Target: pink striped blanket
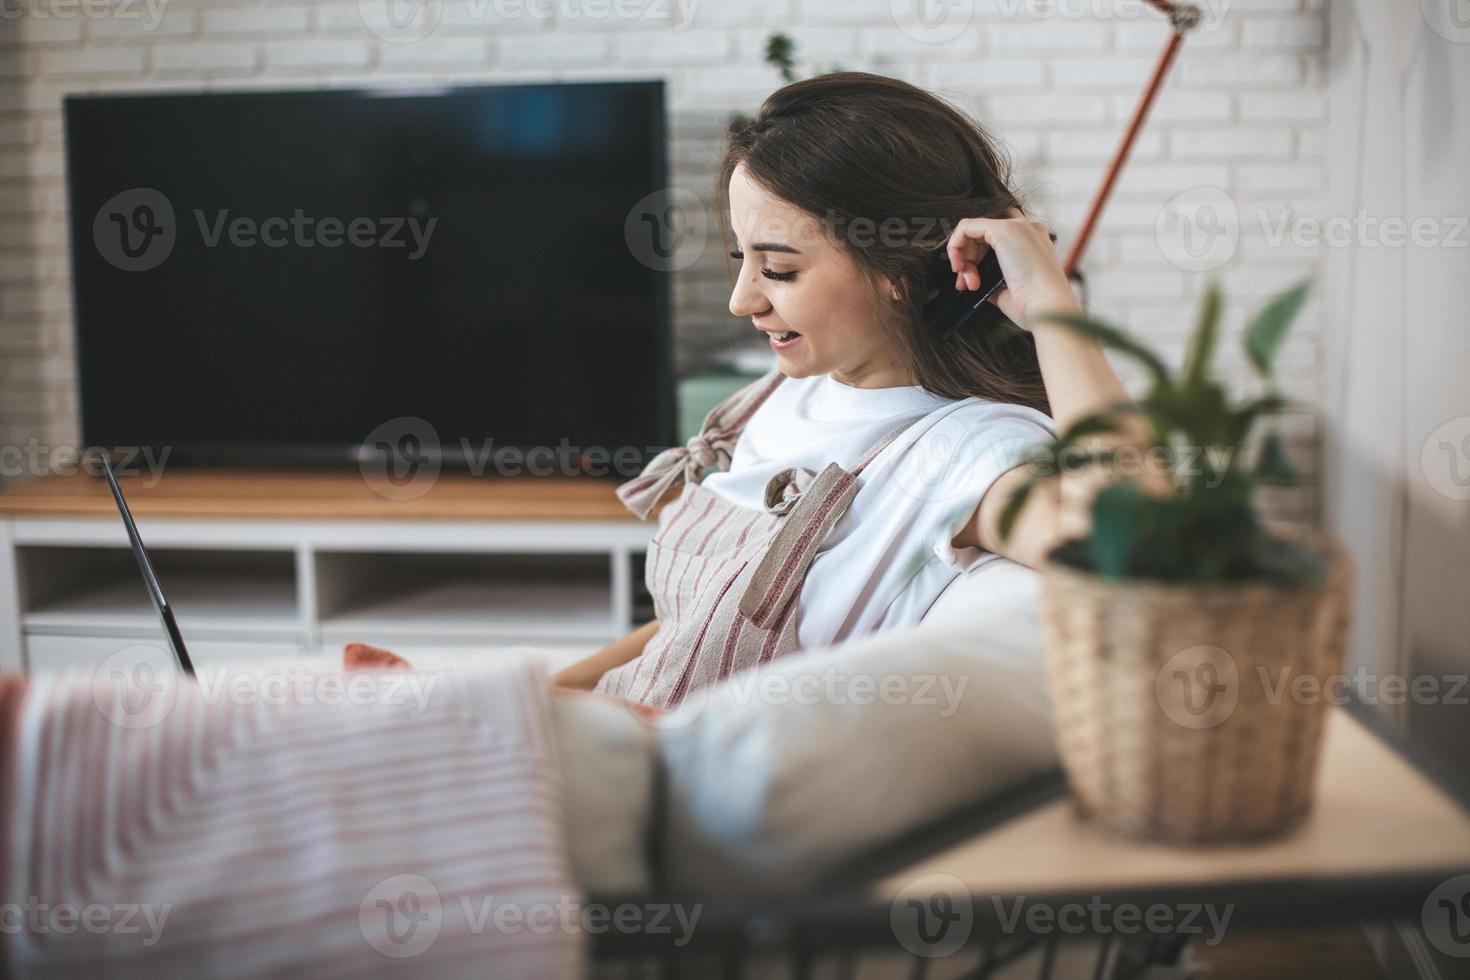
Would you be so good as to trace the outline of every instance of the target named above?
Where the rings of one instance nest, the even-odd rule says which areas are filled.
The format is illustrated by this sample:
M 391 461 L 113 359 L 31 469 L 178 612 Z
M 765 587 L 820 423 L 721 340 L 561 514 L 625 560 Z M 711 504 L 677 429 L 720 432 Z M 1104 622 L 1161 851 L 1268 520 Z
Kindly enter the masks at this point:
M 582 903 L 568 860 L 544 664 L 532 656 L 506 655 L 470 672 L 334 672 L 290 665 L 230 675 L 202 673 L 199 682 L 145 673 L 0 681 L 0 978 L 88 976 L 146 977 L 375 976 L 574 977 L 585 970 L 585 938 L 564 910 Z

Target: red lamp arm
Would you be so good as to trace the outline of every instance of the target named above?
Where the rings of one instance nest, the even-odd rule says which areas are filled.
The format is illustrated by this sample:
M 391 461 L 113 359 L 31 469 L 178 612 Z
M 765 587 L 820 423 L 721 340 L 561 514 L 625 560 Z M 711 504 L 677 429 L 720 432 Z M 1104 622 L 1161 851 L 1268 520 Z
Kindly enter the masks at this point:
M 1102 182 L 1096 191 L 1064 262 L 1064 268 L 1069 277 L 1073 275 L 1089 242 L 1098 220 L 1106 204 L 1183 41 L 1184 34 L 1199 23 L 1199 9 L 1189 5 L 1172 3 L 1167 0 L 1146 0 L 1149 4 L 1170 16 L 1171 32 L 1124 133 L 1123 139 L 1115 151 Z

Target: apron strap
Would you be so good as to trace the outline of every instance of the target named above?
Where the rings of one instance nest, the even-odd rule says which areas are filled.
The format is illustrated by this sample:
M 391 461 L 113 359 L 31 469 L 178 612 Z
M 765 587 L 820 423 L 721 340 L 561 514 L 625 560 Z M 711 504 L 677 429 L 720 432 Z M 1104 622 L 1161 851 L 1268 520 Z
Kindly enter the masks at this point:
M 740 599 L 739 610 L 757 627 L 770 628 L 784 611 L 800 587 L 820 545 L 832 528 L 846 513 L 859 488 L 857 477 L 877 456 L 914 423 L 917 419 L 902 423 L 870 448 L 850 473 L 834 462 L 829 464 L 804 491 L 792 510 L 788 513 Z
M 709 469 L 727 469 L 739 434 L 756 411 L 776 389 L 785 377 L 778 370 L 774 370 L 723 400 L 707 413 L 699 432 L 684 445 L 668 448 L 653 458 L 637 477 L 618 486 L 617 495 L 640 520 L 645 519 L 662 498 L 681 483 L 697 483 Z

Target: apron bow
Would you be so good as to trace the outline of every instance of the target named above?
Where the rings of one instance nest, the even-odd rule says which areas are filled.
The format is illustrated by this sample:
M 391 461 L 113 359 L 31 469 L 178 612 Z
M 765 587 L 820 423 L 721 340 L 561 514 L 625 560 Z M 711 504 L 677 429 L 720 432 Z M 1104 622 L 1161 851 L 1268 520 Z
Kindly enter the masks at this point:
M 712 430 L 695 435 L 683 446 L 670 447 L 655 456 L 638 477 L 621 485 L 616 492 L 620 499 L 640 520 L 645 519 L 661 499 L 681 482 L 698 483 L 708 470 L 728 468 L 736 436 L 723 430 Z
M 797 504 L 816 479 L 816 474 L 807 468 L 794 467 L 782 470 L 771 477 L 766 486 L 763 501 L 766 510 L 773 515 L 784 516 L 794 509 Z

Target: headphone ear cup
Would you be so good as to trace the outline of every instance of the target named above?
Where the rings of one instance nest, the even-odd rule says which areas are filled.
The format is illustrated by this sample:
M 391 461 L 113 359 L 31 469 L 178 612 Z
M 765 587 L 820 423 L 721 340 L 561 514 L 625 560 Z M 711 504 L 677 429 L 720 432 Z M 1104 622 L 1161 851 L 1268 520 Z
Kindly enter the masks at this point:
M 939 339 L 947 339 L 960 324 L 959 307 L 963 306 L 964 294 L 954 287 L 955 273 L 950 267 L 947 251 L 941 250 L 934 253 L 927 270 L 927 285 L 924 293 L 923 316 L 926 328 Z

